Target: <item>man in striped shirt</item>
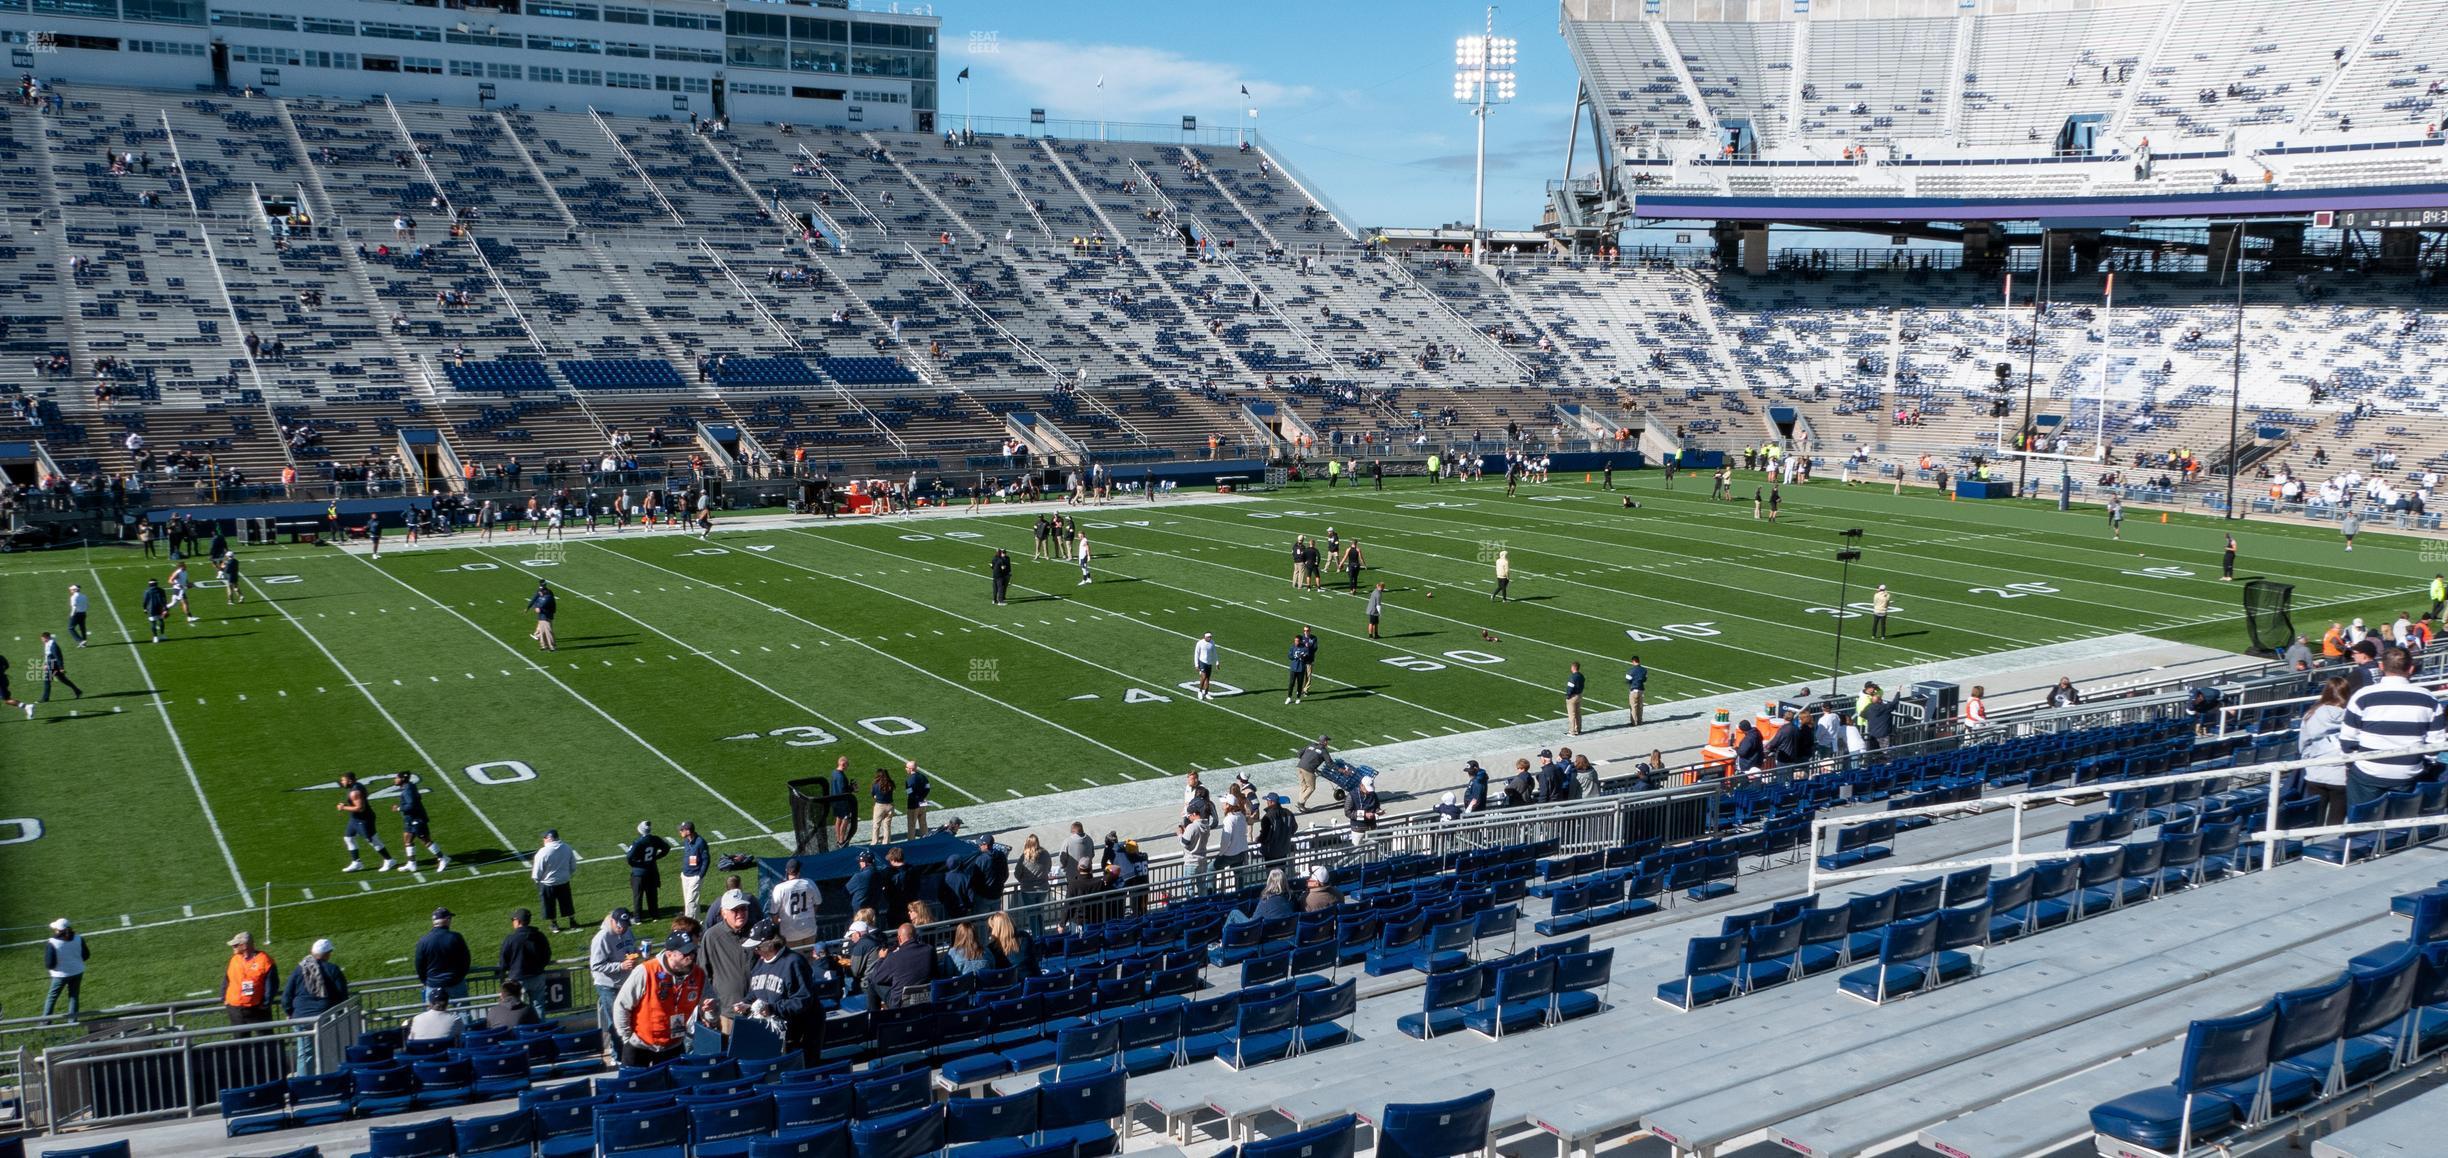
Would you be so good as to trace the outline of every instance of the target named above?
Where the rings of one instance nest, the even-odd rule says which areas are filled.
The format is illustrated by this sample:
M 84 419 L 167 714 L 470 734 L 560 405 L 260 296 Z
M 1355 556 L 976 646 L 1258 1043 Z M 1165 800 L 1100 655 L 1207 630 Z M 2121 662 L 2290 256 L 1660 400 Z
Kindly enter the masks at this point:
M 2444 720 L 2441 702 L 2434 695 L 2410 682 L 2414 659 L 2402 648 L 2390 647 L 2382 653 L 2379 680 L 2356 691 L 2347 703 L 2345 719 L 2338 735 L 2342 753 L 2352 758 L 2348 765 L 2347 798 L 2350 807 L 2415 784 L 2424 774 L 2426 757 L 2418 754 L 2390 755 L 2402 749 L 2448 744 L 2448 720 Z

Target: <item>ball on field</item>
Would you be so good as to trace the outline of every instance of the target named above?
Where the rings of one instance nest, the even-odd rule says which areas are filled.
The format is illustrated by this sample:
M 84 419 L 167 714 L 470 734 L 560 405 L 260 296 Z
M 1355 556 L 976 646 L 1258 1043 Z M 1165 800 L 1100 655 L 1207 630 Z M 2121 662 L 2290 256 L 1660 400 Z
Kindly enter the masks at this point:
M 1425 592 L 1424 598 L 1433 599 L 1433 590 L 1429 590 Z

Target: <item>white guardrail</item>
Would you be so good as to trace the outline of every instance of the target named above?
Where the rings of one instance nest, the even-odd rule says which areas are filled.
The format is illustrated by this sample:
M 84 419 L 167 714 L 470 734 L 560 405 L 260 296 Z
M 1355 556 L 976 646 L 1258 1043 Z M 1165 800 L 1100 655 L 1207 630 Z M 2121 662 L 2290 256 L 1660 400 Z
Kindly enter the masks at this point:
M 2273 864 L 2278 843 L 2403 829 L 2444 827 L 2448 820 L 2440 815 L 2283 829 L 2278 826 L 2286 773 L 2341 762 L 2341 757 L 2270 762 L 2240 767 L 2200 770 L 1985 797 L 1976 800 L 1818 818 L 1813 821 L 1808 890 L 1815 892 L 1828 883 L 1902 874 L 1947 872 L 1986 866 L 2010 869 L 2031 862 L 2071 858 L 2119 847 L 2107 845 L 2025 851 L 2023 814 L 2030 807 L 2098 798 L 2114 792 L 2193 782 L 2265 780 L 2266 793 L 2265 827 L 2248 838 L 2263 845 L 2263 865 Z M 2002 807 L 2014 810 L 2010 852 L 1993 856 L 1914 862 L 1883 860 L 1857 868 L 1826 870 L 1819 867 L 1816 856 L 1826 834 L 1848 827 L 1912 817 L 1987 812 Z M 2395 749 L 2394 754 L 2448 754 L 2448 745 Z

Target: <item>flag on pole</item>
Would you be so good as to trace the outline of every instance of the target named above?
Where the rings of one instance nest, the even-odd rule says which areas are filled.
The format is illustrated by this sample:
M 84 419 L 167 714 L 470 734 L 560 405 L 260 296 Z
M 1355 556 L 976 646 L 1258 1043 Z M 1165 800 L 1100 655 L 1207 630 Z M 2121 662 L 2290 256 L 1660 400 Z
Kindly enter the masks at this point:
M 965 82 L 970 76 L 970 69 L 965 67 L 956 75 L 956 82 Z
M 1097 79 L 1095 87 L 1101 90 L 1105 85 L 1105 79 L 1101 74 Z
M 1245 84 L 1240 87 L 1240 95 L 1245 98 L 1251 96 L 1250 91 Z

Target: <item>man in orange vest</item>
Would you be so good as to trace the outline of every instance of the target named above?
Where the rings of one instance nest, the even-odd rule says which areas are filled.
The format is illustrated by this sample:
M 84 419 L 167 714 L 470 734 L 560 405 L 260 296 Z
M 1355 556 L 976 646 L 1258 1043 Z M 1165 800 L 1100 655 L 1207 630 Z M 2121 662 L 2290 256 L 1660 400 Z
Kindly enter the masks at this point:
M 622 1064 L 634 1067 L 652 1066 L 688 1053 L 690 1023 L 713 1015 L 714 1001 L 704 993 L 705 974 L 697 968 L 697 941 L 686 934 L 674 933 L 663 943 L 662 952 L 631 971 L 614 1000 L 612 1012 L 616 1037 L 622 1045 Z
M 230 1025 L 265 1023 L 273 1020 L 273 997 L 277 968 L 272 956 L 254 947 L 250 933 L 241 931 L 228 941 L 232 953 L 225 969 L 225 985 L 221 993 Z

